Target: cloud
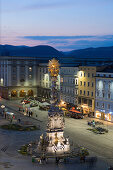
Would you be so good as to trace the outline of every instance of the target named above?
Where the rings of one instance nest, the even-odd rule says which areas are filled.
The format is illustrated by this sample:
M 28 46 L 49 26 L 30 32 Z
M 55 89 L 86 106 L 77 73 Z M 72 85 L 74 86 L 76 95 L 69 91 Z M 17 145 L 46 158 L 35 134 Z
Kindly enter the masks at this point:
M 52 39 L 57 40 L 63 40 L 76 39 L 90 38 L 94 38 L 97 36 L 26 36 L 22 37 L 22 38 L 34 40 L 54 40 Z
M 36 3 L 31 2 L 30 4 L 29 2 L 27 6 L 26 4 L 28 3 L 24 4 L 26 3 L 22 3 L 18 2 L 20 3 L 16 3 L 12 4 L 15 6 L 12 8 L 10 7 L 9 9 L 9 6 L 5 6 L 3 12 L 9 13 L 10 11 L 10 13 L 19 11 L 23 12 L 21 11 L 25 12 L 23 11 L 38 10 L 48 9 L 61 8 L 70 7 L 74 5 L 75 4 L 76 4 L 74 0 L 71 0 L 71 2 L 67 0 L 61 0 L 63 1 L 59 0 L 55 1 L 54 0 L 52 1 L 40 1 Z
M 79 49 L 92 47 L 113 46 L 113 35 L 96 36 L 91 35 L 89 36 L 28 36 L 20 37 L 27 40 L 37 41 L 36 42 L 38 43 L 39 42 L 43 44 L 47 44 L 55 47 L 58 49 L 66 50 L 66 49 L 68 50 Z
M 104 47 L 113 46 L 113 35 L 109 35 L 97 36 L 89 35 L 91 36 L 23 36 L 11 37 L 14 39 L 9 38 L 8 40 L 6 37 L 2 37 L 2 44 L 23 45 L 31 46 L 44 45 L 48 45 L 52 46 L 57 49 L 61 51 L 69 51 L 79 49 L 83 49 L 93 47 Z

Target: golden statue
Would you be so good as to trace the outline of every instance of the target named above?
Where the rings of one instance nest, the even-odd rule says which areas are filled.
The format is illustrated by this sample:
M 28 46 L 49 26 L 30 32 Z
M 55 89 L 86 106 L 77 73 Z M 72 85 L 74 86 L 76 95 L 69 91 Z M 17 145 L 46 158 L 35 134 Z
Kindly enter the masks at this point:
M 53 58 L 53 59 L 49 61 L 48 68 L 48 69 L 50 73 L 51 77 L 57 77 L 59 73 L 59 66 L 60 66 L 57 60 Z

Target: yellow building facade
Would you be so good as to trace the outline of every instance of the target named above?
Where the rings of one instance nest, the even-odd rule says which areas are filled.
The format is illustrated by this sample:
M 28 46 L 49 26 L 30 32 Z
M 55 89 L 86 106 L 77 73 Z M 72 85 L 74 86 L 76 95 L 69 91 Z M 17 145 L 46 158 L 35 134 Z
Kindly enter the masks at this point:
M 78 105 L 83 113 L 87 114 L 92 113 L 94 113 L 95 105 L 95 81 L 96 71 L 96 67 L 86 66 L 79 66 L 78 81 Z

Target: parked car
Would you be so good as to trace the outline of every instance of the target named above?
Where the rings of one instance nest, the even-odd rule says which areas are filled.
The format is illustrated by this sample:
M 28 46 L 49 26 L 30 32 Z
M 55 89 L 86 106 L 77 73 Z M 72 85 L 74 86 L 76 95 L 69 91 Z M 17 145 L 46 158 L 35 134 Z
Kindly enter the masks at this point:
M 41 110 L 48 111 L 50 107 L 48 106 L 39 106 L 40 111 Z
M 28 100 L 23 99 L 25 100 L 21 100 L 21 104 L 23 102 L 26 104 L 30 103 L 30 101 Z
M 84 118 L 83 114 L 77 113 L 72 113 L 71 116 L 72 118 L 79 119 L 83 119 Z
M 36 103 L 32 103 L 31 102 L 30 107 L 35 107 L 39 105 Z
M 6 117 L 9 119 L 15 119 L 15 114 L 11 112 L 6 112 Z

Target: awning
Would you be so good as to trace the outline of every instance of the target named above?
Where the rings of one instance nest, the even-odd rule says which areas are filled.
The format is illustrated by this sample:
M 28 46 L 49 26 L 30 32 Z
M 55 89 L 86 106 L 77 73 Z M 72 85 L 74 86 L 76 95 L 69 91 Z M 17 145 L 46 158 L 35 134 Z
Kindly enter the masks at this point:
M 71 109 L 72 110 L 68 110 L 75 113 L 82 113 L 80 111 Z

